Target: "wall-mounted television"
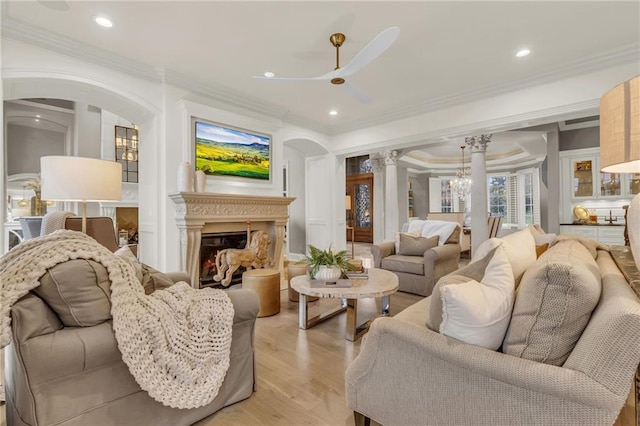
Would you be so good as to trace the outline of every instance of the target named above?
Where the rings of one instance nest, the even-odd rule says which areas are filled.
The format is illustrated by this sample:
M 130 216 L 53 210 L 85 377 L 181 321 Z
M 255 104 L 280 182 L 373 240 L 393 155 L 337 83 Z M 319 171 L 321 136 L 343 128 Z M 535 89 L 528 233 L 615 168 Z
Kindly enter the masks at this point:
M 207 175 L 270 181 L 271 137 L 267 135 L 247 130 L 232 127 L 196 118 L 193 118 L 195 146 L 195 164 L 196 170 L 201 170 Z

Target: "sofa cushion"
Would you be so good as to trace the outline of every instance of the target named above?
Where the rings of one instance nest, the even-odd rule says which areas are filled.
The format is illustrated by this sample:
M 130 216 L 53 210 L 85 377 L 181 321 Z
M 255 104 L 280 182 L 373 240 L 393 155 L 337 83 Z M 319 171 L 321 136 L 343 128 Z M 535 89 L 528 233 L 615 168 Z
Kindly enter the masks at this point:
M 503 344 L 503 353 L 553 365 L 561 366 L 568 357 L 590 319 L 591 314 L 599 300 L 601 292 L 601 279 L 597 264 L 586 247 L 574 240 L 564 240 L 549 248 L 526 272 L 519 286 L 510 325 Z
M 381 259 L 381 268 L 390 271 L 408 273 L 418 275 L 424 275 L 424 258 L 421 256 L 412 256 L 392 255 Z
M 143 263 L 141 264 L 142 270 L 142 280 L 141 282 L 147 295 L 152 293 L 157 290 L 167 288 L 173 285 L 174 281 L 166 274 L 159 271 Z
M 499 245 L 486 256 L 490 257 L 481 281 L 470 279 L 462 283 L 452 283 L 441 286 L 439 295 L 434 293 L 432 299 L 439 296 L 442 301 L 442 321 L 439 328 L 441 334 L 469 343 L 495 350 L 500 347 L 509 324 L 514 295 L 514 281 L 511 266 L 503 246 Z
M 48 304 L 57 315 L 65 326 L 80 327 L 94 326 L 110 319 L 111 317 L 110 310 L 111 306 L 110 299 L 110 283 L 107 270 L 100 264 L 91 260 L 76 259 L 61 263 L 49 269 L 40 279 L 40 285 L 32 291 Z
M 528 227 L 500 238 L 492 238 L 482 243 L 478 248 L 473 256 L 473 260 L 484 257 L 491 250 L 502 242 L 504 248 L 512 268 L 515 281 L 517 287 L 526 269 L 532 265 L 537 260 L 536 249 L 536 244 L 532 234 Z
M 420 237 L 420 230 L 416 230 L 418 231 L 406 232 L 396 232 L 395 237 L 395 253 L 399 255 L 400 245 L 400 241 L 401 235 L 417 237 Z
M 438 245 L 439 236 L 438 235 L 428 238 L 417 236 L 413 236 L 408 234 L 400 233 L 400 239 L 399 248 L 397 252 L 398 255 L 411 256 L 423 256 L 424 252 Z

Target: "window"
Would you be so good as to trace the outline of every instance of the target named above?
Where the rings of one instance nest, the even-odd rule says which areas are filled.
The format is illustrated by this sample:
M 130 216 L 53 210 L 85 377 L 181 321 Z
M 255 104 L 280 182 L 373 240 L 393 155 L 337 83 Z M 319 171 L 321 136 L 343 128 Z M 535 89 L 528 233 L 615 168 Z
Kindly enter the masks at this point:
M 452 181 L 449 179 L 441 179 L 441 212 L 453 212 L 453 197 L 450 182 Z
M 491 214 L 495 216 L 503 216 L 503 225 L 521 228 L 526 226 L 540 223 L 539 174 L 539 169 L 528 169 L 509 174 L 497 174 L 488 176 L 488 192 L 489 198 L 488 203 Z
M 115 126 L 115 139 L 116 161 L 122 165 L 122 182 L 138 182 L 138 130 L 135 128 L 131 128 L 120 126 Z

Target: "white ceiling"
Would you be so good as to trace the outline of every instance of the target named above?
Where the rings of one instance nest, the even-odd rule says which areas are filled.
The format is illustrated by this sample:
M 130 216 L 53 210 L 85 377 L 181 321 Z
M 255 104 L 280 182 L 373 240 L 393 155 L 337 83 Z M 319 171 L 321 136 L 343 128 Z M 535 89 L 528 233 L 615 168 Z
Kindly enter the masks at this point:
M 326 2 L 112 1 L 75 1 L 71 2 L 3 1 L 3 36 L 17 39 L 30 40 L 60 51 L 150 78 L 257 105 L 264 110 L 293 122 L 332 134 L 355 128 L 373 119 L 382 122 L 401 111 L 410 111 L 425 105 L 455 103 L 522 86 L 640 59 L 640 1 L 498 2 L 417 2 Z M 386 52 L 347 80 L 368 94 L 374 101 L 364 105 L 327 81 L 277 82 L 251 78 L 269 69 L 279 76 L 314 77 L 334 69 L 335 50 L 328 40 L 333 32 L 343 32 L 347 39 L 340 52 L 342 67 L 382 30 L 394 25 L 400 28 L 400 36 Z M 518 140 L 505 145 L 504 152 L 525 149 L 532 159 L 537 155 L 529 140 Z M 101 14 L 113 20 L 114 28 L 106 29 L 96 26 L 90 17 Z M 447 144 L 441 154 L 460 158 L 458 145 Z M 514 54 L 525 46 L 533 51 L 529 57 L 518 59 Z M 428 154 L 417 154 L 436 156 L 437 148 L 430 146 Z M 339 110 L 339 116 L 328 116 L 330 109 Z

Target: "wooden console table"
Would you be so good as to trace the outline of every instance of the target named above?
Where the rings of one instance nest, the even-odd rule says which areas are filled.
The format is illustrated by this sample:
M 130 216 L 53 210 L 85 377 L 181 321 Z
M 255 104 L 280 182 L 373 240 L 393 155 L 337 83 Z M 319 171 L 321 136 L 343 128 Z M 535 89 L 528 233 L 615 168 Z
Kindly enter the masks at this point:
M 625 278 L 638 298 L 640 298 L 640 272 L 637 268 L 629 246 L 610 246 L 612 257 Z M 634 394 L 633 399 L 635 407 L 635 425 L 640 426 L 640 365 L 636 371 L 635 384 L 632 390 Z

